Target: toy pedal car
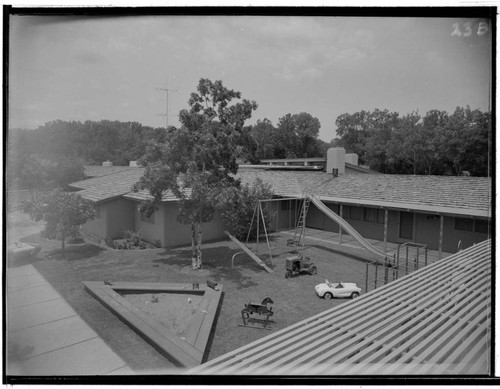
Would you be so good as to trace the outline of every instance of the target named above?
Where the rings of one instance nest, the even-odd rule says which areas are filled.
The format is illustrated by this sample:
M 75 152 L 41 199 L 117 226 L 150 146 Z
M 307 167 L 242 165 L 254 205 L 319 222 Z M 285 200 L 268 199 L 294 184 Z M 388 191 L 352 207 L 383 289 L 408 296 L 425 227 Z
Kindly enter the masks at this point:
M 286 264 L 285 262 L 286 268 L 285 277 L 288 278 L 299 274 L 303 272 L 307 272 L 311 275 L 317 274 L 317 267 L 311 262 L 309 257 L 306 257 L 299 253 L 297 253 L 294 256 L 286 258 Z
M 352 299 L 359 297 L 361 290 L 355 283 L 348 283 L 342 282 L 336 283 L 332 283 L 325 279 L 325 283 L 319 284 L 315 286 L 316 292 L 319 297 L 323 297 L 326 299 L 331 299 L 334 297 L 348 297 Z

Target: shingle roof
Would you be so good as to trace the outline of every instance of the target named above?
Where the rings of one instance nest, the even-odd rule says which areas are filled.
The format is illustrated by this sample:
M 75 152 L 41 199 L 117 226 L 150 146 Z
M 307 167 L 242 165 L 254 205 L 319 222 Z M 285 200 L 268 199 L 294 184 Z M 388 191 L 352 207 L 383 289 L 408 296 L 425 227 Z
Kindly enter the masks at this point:
M 325 172 L 307 171 L 290 171 L 268 170 L 253 168 L 241 168 L 236 176 L 244 183 L 252 183 L 257 177 L 270 184 L 276 195 L 288 197 L 302 197 L 307 192 L 311 192 L 322 200 L 334 201 L 375 206 L 422 211 L 474 216 L 491 217 L 491 179 L 483 177 L 421 176 L 405 175 L 363 174 L 343 175 L 336 177 Z M 143 174 L 145 168 L 129 167 L 113 172 L 115 167 L 101 167 L 101 176 L 73 183 L 71 186 L 82 189 L 79 193 L 86 198 L 96 201 L 102 201 L 121 196 L 135 200 L 144 200 L 151 198 L 147 191 L 132 192 L 132 187 Z M 175 196 L 171 193 L 165 193 L 163 201 L 175 201 Z M 111 173 L 105 176 L 105 169 L 110 169 Z
M 152 199 L 152 197 L 147 190 L 140 190 L 136 192 L 130 192 L 123 196 L 123 197 L 127 199 L 139 201 L 143 201 Z M 167 191 L 163 193 L 162 200 L 160 201 L 177 201 L 178 199 L 171 191 Z M 191 190 L 187 188 L 184 192 L 185 196 L 190 196 Z
M 82 190 L 77 193 L 85 198 L 97 202 L 104 201 L 119 197 L 123 197 L 128 199 L 141 201 L 151 199 L 152 197 L 147 190 L 140 190 L 136 192 L 133 191 L 134 184 L 138 182 L 140 178 L 144 174 L 145 168 L 136 167 L 104 166 L 85 166 L 85 173 L 88 177 L 92 174 L 98 174 L 96 177 L 90 178 L 73 183 L 69 186 Z M 177 199 L 172 192 L 168 191 L 163 196 L 162 201 L 175 201 Z M 189 189 L 185 194 L 189 196 Z
M 116 173 L 124 171 L 133 169 L 137 169 L 137 167 L 123 166 L 85 166 L 85 175 L 89 177 L 98 177 Z
M 122 196 L 132 191 L 132 188 L 135 183 L 139 181 L 144 172 L 144 168 L 131 168 L 108 174 L 72 183 L 71 186 L 82 190 L 77 193 L 85 198 L 97 202 L 103 201 Z
M 237 173 L 243 182 L 249 182 L 258 177 L 271 184 L 276 194 L 284 196 L 292 196 L 301 197 L 307 190 L 323 200 L 339 201 L 399 208 L 438 212 L 461 213 L 480 216 L 491 216 L 491 187 L 492 183 L 490 178 L 480 177 L 430 176 L 369 174 L 357 175 L 342 175 L 338 177 L 322 172 L 289 171 L 285 172 L 254 169 L 242 169 Z
M 450 375 L 489 374 L 491 352 L 491 240 L 486 240 L 363 295 L 355 300 L 344 303 L 249 344 L 187 371 L 186 374 L 219 375 L 332 375 Z

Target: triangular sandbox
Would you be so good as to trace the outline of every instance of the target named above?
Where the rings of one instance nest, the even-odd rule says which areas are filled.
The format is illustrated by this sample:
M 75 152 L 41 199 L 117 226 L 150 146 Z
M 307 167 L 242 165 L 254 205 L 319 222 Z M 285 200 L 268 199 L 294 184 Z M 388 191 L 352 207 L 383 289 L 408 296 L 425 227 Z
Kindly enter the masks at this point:
M 201 284 L 197 285 L 181 283 L 156 283 L 118 282 L 106 283 L 102 281 L 83 281 L 85 288 L 92 295 L 144 338 L 160 352 L 177 365 L 185 367 L 191 367 L 199 365 L 204 361 L 204 357 L 211 330 L 215 321 L 222 294 L 222 285 L 217 285 L 217 290 Z

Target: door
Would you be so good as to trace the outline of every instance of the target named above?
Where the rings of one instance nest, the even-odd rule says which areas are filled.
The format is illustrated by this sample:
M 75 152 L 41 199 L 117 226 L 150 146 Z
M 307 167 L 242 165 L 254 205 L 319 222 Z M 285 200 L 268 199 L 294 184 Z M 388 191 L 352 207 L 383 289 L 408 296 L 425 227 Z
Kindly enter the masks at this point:
M 409 240 L 413 240 L 413 230 L 414 218 L 414 214 L 409 212 L 400 212 L 400 222 L 399 235 L 400 239 Z

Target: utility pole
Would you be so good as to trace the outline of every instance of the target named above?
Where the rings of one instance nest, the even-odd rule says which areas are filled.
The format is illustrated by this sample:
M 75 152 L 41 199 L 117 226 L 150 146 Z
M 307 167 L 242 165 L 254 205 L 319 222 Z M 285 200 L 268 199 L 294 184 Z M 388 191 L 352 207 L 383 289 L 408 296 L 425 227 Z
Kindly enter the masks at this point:
M 167 86 L 165 87 L 155 88 L 155 89 L 160 91 L 165 92 L 166 96 L 166 101 L 165 114 L 157 114 L 160 116 L 164 116 L 165 118 L 165 129 L 168 130 L 168 126 L 169 122 L 168 120 L 169 114 L 169 93 L 172 92 L 177 92 L 177 90 L 169 89 L 168 86 L 168 79 L 167 82 Z

